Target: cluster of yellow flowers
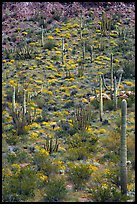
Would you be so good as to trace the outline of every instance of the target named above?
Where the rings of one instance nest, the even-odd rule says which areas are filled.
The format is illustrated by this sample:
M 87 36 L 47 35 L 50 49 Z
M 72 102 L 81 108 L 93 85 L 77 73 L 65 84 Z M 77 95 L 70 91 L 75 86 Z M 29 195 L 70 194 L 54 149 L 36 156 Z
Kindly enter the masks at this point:
M 46 182 L 48 181 L 48 176 L 45 175 L 41 173 L 38 173 L 37 175 L 40 180 Z

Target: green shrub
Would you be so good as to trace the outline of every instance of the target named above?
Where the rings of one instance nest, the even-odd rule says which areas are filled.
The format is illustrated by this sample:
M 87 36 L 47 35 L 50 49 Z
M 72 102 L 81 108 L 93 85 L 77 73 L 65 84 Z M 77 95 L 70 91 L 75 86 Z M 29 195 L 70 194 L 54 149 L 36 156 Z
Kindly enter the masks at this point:
M 56 202 L 60 200 L 61 199 L 65 198 L 65 197 L 67 193 L 66 187 L 65 180 L 63 177 L 58 175 L 59 176 L 54 176 L 54 177 L 52 176 L 49 180 L 46 186 L 45 195 L 44 194 L 45 200 L 45 201 L 50 202 Z
M 80 160 L 84 159 L 88 157 L 88 153 L 86 148 L 82 147 L 76 147 L 78 148 L 74 147 L 76 148 L 71 148 L 67 151 L 66 156 L 66 158 L 70 160 L 71 161 Z
M 36 176 L 35 171 L 28 166 L 20 167 L 21 166 L 17 164 L 13 164 L 11 170 L 6 168 L 7 169 L 3 169 L 3 187 L 2 185 L 3 191 L 3 202 L 22 202 L 29 197 L 33 196 L 34 190 L 36 186 Z
M 114 185 L 110 184 L 104 184 L 96 186 L 96 188 L 92 188 L 91 190 L 92 196 L 92 200 L 95 202 L 124 202 L 126 201 L 128 197 L 123 195 L 121 195 L 121 192 L 119 188 Z
M 55 41 L 51 39 L 52 40 L 46 40 L 44 45 L 44 49 L 52 50 L 56 45 Z
M 69 179 L 73 182 L 75 189 L 82 189 L 85 185 L 86 183 L 89 179 L 92 172 L 92 170 L 90 169 L 88 164 L 81 164 L 83 163 L 78 164 L 70 163 L 69 166 L 69 170 L 68 175 L 69 173 Z

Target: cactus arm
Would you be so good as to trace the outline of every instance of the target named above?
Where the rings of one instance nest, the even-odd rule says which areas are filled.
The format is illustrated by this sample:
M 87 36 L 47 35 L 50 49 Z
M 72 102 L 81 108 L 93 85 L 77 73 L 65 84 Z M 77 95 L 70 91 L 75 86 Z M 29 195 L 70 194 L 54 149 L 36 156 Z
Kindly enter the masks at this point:
M 108 89 L 107 84 L 106 86 L 104 75 L 102 73 L 101 77 L 102 75 L 102 82 L 105 89 L 107 90 L 111 90 L 109 89 Z
M 121 181 L 121 193 L 123 194 L 127 194 L 127 149 L 126 132 L 126 128 L 127 112 L 127 103 L 125 99 L 122 100 L 121 109 L 121 148 L 120 155 L 121 161 L 120 165 L 121 169 L 120 167 L 121 173 L 120 171 L 121 175 L 120 173 Z
M 118 84 L 117 87 L 117 92 L 118 92 L 121 81 L 123 72 L 120 73 Z

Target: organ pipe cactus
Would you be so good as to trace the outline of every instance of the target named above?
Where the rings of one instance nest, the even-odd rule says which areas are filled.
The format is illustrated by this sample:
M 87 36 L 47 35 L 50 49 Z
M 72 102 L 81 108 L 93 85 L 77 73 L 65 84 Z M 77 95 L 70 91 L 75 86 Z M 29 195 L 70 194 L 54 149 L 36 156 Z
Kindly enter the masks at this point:
M 86 105 L 85 107 L 81 106 L 76 107 L 75 114 L 72 120 L 73 122 L 74 127 L 79 130 L 83 131 L 88 128 L 89 124 L 90 124 L 91 114 L 91 108 L 90 104 Z
M 53 138 L 47 138 L 46 140 L 46 144 L 44 144 L 44 149 L 47 149 L 45 150 L 49 151 L 50 154 L 54 152 L 57 152 L 58 150 L 59 145 L 57 137 L 56 137 L 54 141 Z
M 103 109 L 103 104 L 102 91 L 102 78 L 100 74 L 100 121 L 102 121 Z
M 121 189 L 121 193 L 126 195 L 127 193 L 127 149 L 126 132 L 126 128 L 127 112 L 127 103 L 125 99 L 122 100 L 121 109 L 121 140 L 120 157 L 121 161 L 120 166 L 120 175 Z

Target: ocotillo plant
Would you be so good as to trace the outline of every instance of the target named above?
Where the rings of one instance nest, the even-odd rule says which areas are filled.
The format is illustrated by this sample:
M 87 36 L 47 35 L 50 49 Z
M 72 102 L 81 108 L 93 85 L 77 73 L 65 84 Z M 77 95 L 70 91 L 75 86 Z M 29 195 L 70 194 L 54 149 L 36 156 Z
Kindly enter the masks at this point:
M 100 74 L 100 121 L 102 121 L 103 111 L 103 104 L 102 91 L 102 78 Z
M 120 179 L 121 189 L 121 193 L 126 195 L 127 193 L 127 149 L 126 132 L 126 128 L 127 112 L 127 103 L 125 99 L 122 100 L 121 109 L 121 141 L 120 156 L 121 160 L 120 167 L 120 175 L 121 181 Z

